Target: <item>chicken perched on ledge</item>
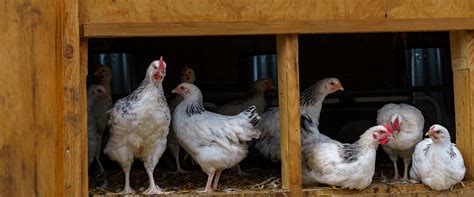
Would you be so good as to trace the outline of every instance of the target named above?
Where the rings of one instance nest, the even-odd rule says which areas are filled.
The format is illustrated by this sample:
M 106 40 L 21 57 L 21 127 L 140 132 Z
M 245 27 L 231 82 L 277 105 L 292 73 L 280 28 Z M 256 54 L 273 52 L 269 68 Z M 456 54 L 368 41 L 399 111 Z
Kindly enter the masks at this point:
M 383 106 L 377 113 L 377 124 L 383 124 L 390 123 L 394 130 L 394 139 L 389 143 L 381 146 L 389 156 L 393 163 L 394 167 L 394 175 L 393 180 L 395 181 L 399 180 L 399 176 L 397 164 L 398 157 L 402 157 L 404 164 L 404 174 L 402 180 L 404 181 L 408 180 L 408 167 L 411 161 L 411 158 L 417 143 L 421 141 L 423 133 L 424 121 L 424 117 L 420 110 L 410 105 L 404 104 L 395 104 L 391 103 Z
M 246 142 L 259 137 L 260 132 L 257 128 L 260 118 L 256 112 L 256 107 L 252 106 L 235 116 L 226 116 L 207 111 L 203 106 L 203 99 L 202 94 L 198 87 L 192 84 L 186 83 L 181 83 L 171 92 L 180 94 L 184 99 L 175 109 L 172 124 L 177 139 L 180 144 L 192 157 L 201 167 L 204 172 L 209 175 L 204 192 L 210 192 L 212 183 L 212 189 L 217 189 L 218 180 L 223 169 L 227 169 L 234 166 L 247 156 L 248 151 Z
M 379 144 L 386 144 L 393 132 L 390 124 L 374 126 L 365 131 L 355 143 L 349 144 L 343 144 L 334 140 L 328 140 L 322 141 L 317 139 L 319 134 L 319 130 L 308 115 L 302 115 L 302 129 L 303 165 L 302 169 L 303 183 L 308 184 L 321 183 L 333 186 L 339 186 L 350 189 L 363 189 L 370 185 L 374 174 L 375 166 L 376 151 Z
M 93 109 L 93 105 L 97 99 L 108 97 L 105 88 L 101 85 L 92 85 L 88 87 L 87 94 L 87 103 L 88 121 L 87 119 L 88 127 L 88 163 L 89 168 L 94 159 L 98 162 L 102 171 L 103 169 L 102 164 L 101 164 L 97 154 L 98 150 L 100 150 L 101 140 L 101 136 L 98 131 L 95 116 Z
M 130 169 L 135 158 L 142 160 L 149 178 L 150 186 L 143 194 L 157 194 L 162 193 L 161 189 L 156 185 L 153 176 L 153 172 L 155 167 L 166 148 L 167 137 L 171 118 L 169 109 L 164 95 L 162 83 L 166 72 L 166 63 L 161 58 L 152 62 L 147 69 L 146 76 L 138 88 L 129 95 L 116 102 L 110 113 L 109 127 L 110 127 L 111 136 L 105 148 L 104 153 L 108 155 L 111 159 L 117 161 L 121 166 L 125 174 L 125 187 L 121 194 L 127 194 L 134 193 L 129 181 Z
M 262 120 L 259 127 L 262 132 L 261 138 L 256 143 L 255 147 L 261 152 L 263 156 L 275 162 L 281 161 L 280 148 L 280 122 L 279 107 L 273 107 L 262 114 Z M 320 114 L 324 98 L 328 95 L 339 90 L 344 90 L 340 82 L 337 78 L 325 78 L 308 87 L 301 95 L 300 108 L 301 114 L 308 114 L 313 120 L 315 125 L 318 126 Z
M 434 190 L 445 190 L 453 187 L 455 184 L 460 183 L 464 186 L 465 185 L 461 182 L 464 177 L 466 170 L 464 164 L 463 158 L 459 150 L 455 144 L 451 143 L 449 131 L 445 127 L 436 124 L 431 126 L 426 135 L 430 136 L 417 144 L 414 151 L 412 167 L 410 171 L 410 177 L 415 180 L 420 181 Z

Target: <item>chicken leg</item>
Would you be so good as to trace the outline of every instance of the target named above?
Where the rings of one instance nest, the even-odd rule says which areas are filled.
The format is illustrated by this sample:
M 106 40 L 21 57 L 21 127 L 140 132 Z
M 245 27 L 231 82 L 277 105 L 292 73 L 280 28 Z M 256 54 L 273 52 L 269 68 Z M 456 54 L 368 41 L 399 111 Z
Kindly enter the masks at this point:
M 124 190 L 118 194 L 134 194 L 135 192 L 130 186 L 130 166 L 127 167 L 123 166 L 122 167 L 122 168 L 125 174 L 125 183 Z
M 402 178 L 403 182 L 404 181 L 408 180 L 408 167 L 411 162 L 411 156 L 410 156 L 406 158 L 403 158 L 404 164 L 404 174 Z
M 235 168 L 236 168 L 237 172 L 239 175 L 240 176 L 247 176 L 250 174 L 246 172 L 245 172 L 241 169 L 240 164 L 237 164 Z
M 150 195 L 161 194 L 162 192 L 162 191 L 155 183 L 153 175 L 154 167 L 150 167 L 146 168 L 146 170 L 149 178 L 149 182 L 150 184 L 147 190 L 143 192 L 145 193 L 143 194 Z
M 398 170 L 397 161 L 397 159 L 393 160 L 392 160 L 394 167 L 394 176 L 392 180 L 393 181 L 398 181 L 400 178 Z
M 217 187 L 218 183 L 222 170 L 218 170 L 216 173 L 216 174 L 213 181 L 212 188 L 213 190 L 217 190 Z
M 205 189 L 201 191 L 197 191 L 197 192 L 202 193 L 207 193 L 211 191 L 211 187 L 212 181 L 216 172 L 215 171 L 213 172 L 209 174 L 208 173 L 208 178 Z

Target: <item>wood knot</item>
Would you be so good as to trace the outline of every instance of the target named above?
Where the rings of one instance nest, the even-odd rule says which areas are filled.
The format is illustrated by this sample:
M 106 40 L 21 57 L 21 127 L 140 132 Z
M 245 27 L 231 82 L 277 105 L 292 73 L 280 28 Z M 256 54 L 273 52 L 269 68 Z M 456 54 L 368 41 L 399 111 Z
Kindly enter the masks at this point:
M 74 47 L 70 44 L 66 44 L 64 53 L 64 57 L 67 59 L 72 59 L 73 57 L 74 51 Z

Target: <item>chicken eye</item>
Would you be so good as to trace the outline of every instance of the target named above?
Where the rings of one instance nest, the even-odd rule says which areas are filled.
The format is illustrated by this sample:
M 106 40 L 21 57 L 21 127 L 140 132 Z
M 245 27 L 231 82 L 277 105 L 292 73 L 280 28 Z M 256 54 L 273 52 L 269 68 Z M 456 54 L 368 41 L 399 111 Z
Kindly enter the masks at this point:
M 184 90 L 184 87 L 180 87 L 181 90 Z
M 186 72 L 189 74 L 191 74 L 191 71 Z
M 330 85 L 335 85 L 335 83 L 334 82 L 330 82 Z
M 439 134 L 440 132 L 440 130 L 437 130 L 436 133 Z

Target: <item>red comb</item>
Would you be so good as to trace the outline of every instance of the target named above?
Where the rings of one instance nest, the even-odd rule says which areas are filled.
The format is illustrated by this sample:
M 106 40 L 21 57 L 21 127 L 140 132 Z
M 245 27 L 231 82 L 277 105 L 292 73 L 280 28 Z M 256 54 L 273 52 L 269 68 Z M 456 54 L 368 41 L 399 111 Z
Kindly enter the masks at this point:
M 388 133 L 393 134 L 393 129 L 390 123 L 385 124 L 384 126 L 387 130 Z
M 400 128 L 399 116 L 398 118 L 398 115 L 394 121 L 393 126 L 395 128 Z
M 159 65 L 158 69 L 160 70 L 164 70 L 165 68 L 163 60 L 163 58 L 164 57 L 160 56 Z

